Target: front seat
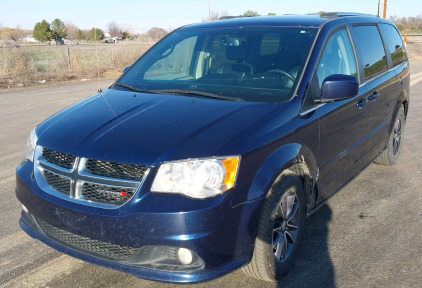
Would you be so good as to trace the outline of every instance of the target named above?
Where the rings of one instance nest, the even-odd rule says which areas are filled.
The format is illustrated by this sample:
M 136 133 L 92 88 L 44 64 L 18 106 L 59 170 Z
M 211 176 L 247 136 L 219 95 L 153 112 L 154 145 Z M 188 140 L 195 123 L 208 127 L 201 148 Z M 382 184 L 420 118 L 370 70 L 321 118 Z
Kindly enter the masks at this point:
M 218 66 L 216 70 L 216 74 L 223 74 L 232 75 L 234 79 L 241 80 L 244 78 L 253 74 L 253 68 L 251 64 L 245 63 L 245 59 L 246 53 L 242 46 L 228 46 L 226 49 L 226 58 L 234 62 L 226 62 Z

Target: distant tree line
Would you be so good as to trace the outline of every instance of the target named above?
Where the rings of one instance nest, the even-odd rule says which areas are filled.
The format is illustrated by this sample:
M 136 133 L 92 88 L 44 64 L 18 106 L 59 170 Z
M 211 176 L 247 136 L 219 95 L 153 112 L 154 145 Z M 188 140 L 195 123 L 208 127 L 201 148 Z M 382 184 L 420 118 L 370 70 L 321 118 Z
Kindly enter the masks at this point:
M 399 17 L 396 15 L 394 15 L 389 17 L 390 20 L 395 23 L 397 27 L 400 31 L 402 33 L 422 33 L 422 15 L 418 15 L 415 17 Z
M 59 19 L 55 19 L 51 24 L 44 20 L 35 24 L 33 31 L 33 37 L 40 42 L 47 42 L 52 40 L 59 41 L 64 39 L 75 40 L 80 40 L 101 41 L 107 39 L 105 37 L 123 39 L 132 39 L 139 36 L 129 32 L 129 29 L 123 29 L 115 22 L 110 22 L 108 25 L 108 34 L 101 29 L 94 27 L 91 29 L 79 29 L 76 25 L 71 22 L 64 23 Z M 143 36 L 155 41 L 160 39 L 167 35 L 169 31 L 158 27 L 154 27 L 149 30 Z
M 3 27 L 1 23 L 0 24 L 0 40 L 7 41 L 9 40 L 18 41 L 18 40 L 23 38 L 28 34 L 32 33 L 32 30 L 27 30 L 20 28 L 19 24 L 16 28 Z
M 94 27 L 91 29 L 81 29 L 70 21 L 65 23 L 61 20 L 57 18 L 50 23 L 45 20 L 36 23 L 33 30 L 23 30 L 18 27 L 16 29 L 4 27 L 3 28 L 0 22 L 0 39 L 5 40 L 12 40 L 17 41 L 24 38 L 24 37 L 32 32 L 33 38 L 40 42 L 48 42 L 53 40 L 59 42 L 64 39 L 73 40 L 71 41 L 78 40 L 103 41 L 109 33 L 111 38 L 114 37 L 121 39 L 131 39 L 140 37 L 146 40 L 156 41 L 166 36 L 170 32 L 162 28 L 153 27 L 144 34 L 139 35 L 135 35 L 129 31 L 131 29 L 122 29 L 115 21 L 108 23 L 108 34 L 104 31 L 98 28 Z M 219 12 L 211 11 L 209 18 L 203 18 L 202 22 L 217 20 L 224 16 L 228 16 L 228 12 L 224 11 Z M 256 11 L 249 10 L 238 16 L 257 16 L 261 15 Z M 274 13 L 270 13 L 267 15 L 277 15 Z

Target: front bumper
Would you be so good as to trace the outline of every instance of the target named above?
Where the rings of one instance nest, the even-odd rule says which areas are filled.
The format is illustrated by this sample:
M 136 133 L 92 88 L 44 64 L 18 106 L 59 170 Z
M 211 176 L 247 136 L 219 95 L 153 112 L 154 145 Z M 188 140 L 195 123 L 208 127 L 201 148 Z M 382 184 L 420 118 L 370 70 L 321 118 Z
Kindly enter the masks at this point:
M 21 217 L 20 224 L 23 230 L 33 237 L 62 252 L 82 260 L 110 268 L 126 272 L 141 278 L 170 282 L 199 282 L 218 276 L 247 263 L 251 258 L 256 232 L 256 222 L 260 201 L 258 200 L 232 208 L 229 193 L 221 196 L 205 200 L 194 200 L 176 195 L 145 193 L 118 209 L 108 210 L 69 202 L 46 193 L 39 188 L 33 176 L 33 164 L 24 160 L 17 168 L 16 196 L 24 206 Z M 178 254 L 180 248 L 191 252 L 192 260 L 188 263 L 183 263 Z

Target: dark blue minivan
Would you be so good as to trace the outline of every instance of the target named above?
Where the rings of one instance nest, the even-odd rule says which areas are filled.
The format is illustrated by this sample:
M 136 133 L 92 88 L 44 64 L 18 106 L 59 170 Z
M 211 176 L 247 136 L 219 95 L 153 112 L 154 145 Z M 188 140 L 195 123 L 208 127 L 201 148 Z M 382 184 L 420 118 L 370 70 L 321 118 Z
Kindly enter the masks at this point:
M 130 273 L 141 278 L 172 282 L 196 282 L 206 280 L 239 268 L 252 277 L 274 282 L 289 270 L 300 247 L 305 218 L 310 215 L 372 162 L 391 166 L 398 161 L 409 103 L 409 65 L 404 44 L 398 31 L 392 22 L 373 16 L 349 13 L 327 13 L 320 15 L 251 17 L 228 19 L 186 26 L 176 30 L 160 41 L 124 72 L 112 86 L 61 111 L 41 123 L 30 133 L 25 159 L 17 168 L 16 196 L 22 204 L 20 225 L 29 235 L 62 252 L 89 262 Z

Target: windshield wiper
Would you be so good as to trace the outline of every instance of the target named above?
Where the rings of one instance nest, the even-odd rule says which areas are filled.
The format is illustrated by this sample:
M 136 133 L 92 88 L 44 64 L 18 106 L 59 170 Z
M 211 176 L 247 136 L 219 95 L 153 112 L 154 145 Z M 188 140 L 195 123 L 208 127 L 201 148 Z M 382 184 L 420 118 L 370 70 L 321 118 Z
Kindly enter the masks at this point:
M 156 93 L 165 93 L 182 95 L 187 96 L 197 96 L 211 98 L 223 100 L 238 101 L 244 101 L 244 99 L 237 97 L 232 97 L 220 95 L 208 92 L 192 90 L 180 89 L 164 89 L 160 90 L 152 90 L 147 92 Z
M 216 94 L 208 92 L 191 90 L 181 89 L 171 89 L 149 90 L 142 90 L 135 87 L 129 84 L 119 83 L 115 83 L 113 84 L 130 90 L 136 92 L 146 93 L 150 93 L 154 94 L 161 93 L 165 94 L 165 93 L 182 95 L 187 96 L 197 96 L 218 99 L 222 100 L 237 101 L 244 101 L 244 99 L 237 97 L 230 97 Z
M 113 84 L 130 90 L 136 92 L 148 93 L 149 91 L 142 90 L 135 87 L 131 85 L 122 83 L 115 83 Z

